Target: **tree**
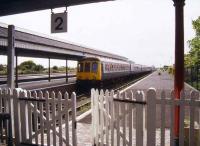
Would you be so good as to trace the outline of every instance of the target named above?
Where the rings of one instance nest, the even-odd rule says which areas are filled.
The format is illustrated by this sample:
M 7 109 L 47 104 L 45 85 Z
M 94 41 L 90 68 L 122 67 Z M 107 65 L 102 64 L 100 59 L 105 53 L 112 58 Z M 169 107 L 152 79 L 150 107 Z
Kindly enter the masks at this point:
M 25 61 L 20 64 L 19 67 L 20 70 L 28 70 L 33 71 L 36 65 L 32 60 L 27 60 L 29 61 Z
M 41 65 L 36 65 L 34 70 L 38 72 L 40 72 L 44 71 L 44 67 Z
M 53 70 L 58 70 L 58 67 L 57 66 L 53 66 Z
M 21 70 L 21 72 L 27 74 L 25 73 L 29 73 L 42 72 L 44 69 L 45 68 L 41 65 L 37 65 L 31 60 L 27 60 L 29 61 L 22 62 L 19 66 L 19 70 Z
M 197 19 L 192 21 L 193 29 L 195 30 L 195 34 L 196 36 L 192 39 L 188 41 L 190 49 L 191 49 L 188 54 L 185 55 L 185 62 L 186 66 L 195 66 L 200 65 L 200 15 Z
M 4 68 L 3 64 L 0 64 L 0 71 L 3 71 L 4 69 Z

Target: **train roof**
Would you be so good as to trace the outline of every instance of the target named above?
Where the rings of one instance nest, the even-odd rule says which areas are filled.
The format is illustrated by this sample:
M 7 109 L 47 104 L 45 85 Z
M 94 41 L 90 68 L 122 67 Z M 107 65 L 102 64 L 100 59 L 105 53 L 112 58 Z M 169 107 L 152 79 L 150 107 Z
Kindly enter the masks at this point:
M 128 58 L 127 61 L 118 60 L 116 59 L 112 59 L 100 57 L 86 57 L 80 60 L 81 61 L 87 61 L 85 60 L 92 61 L 99 61 L 104 62 L 117 63 L 125 64 L 129 64 Z
M 112 63 L 127 64 L 133 64 L 135 66 L 142 67 L 146 67 L 144 68 L 149 67 L 151 66 L 148 66 L 140 64 L 136 64 L 136 63 L 132 61 L 127 59 L 126 61 L 119 60 L 115 59 L 106 58 L 100 57 L 86 57 L 78 61 L 87 61 L 85 60 L 90 61 L 98 61 Z

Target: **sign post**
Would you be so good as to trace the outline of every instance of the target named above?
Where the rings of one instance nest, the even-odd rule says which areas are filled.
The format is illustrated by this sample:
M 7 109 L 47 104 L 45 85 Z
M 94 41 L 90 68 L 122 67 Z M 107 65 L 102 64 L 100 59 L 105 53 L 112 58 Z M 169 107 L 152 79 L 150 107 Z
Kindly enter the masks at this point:
M 62 13 L 52 13 L 51 16 L 51 33 L 58 33 L 67 32 L 67 13 L 66 11 Z

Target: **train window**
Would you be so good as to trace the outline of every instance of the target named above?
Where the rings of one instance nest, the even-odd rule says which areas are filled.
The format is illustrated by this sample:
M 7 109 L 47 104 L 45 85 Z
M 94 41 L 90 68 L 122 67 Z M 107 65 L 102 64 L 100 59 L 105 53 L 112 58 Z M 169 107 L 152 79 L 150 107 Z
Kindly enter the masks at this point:
M 98 64 L 95 62 L 93 62 L 92 65 L 92 72 L 97 72 L 98 68 Z
M 105 70 L 108 71 L 109 69 L 109 68 L 108 64 L 105 64 Z
M 85 72 L 90 72 L 90 64 L 91 63 L 87 62 L 85 64 Z
M 83 72 L 83 63 L 79 63 L 78 66 L 78 72 Z

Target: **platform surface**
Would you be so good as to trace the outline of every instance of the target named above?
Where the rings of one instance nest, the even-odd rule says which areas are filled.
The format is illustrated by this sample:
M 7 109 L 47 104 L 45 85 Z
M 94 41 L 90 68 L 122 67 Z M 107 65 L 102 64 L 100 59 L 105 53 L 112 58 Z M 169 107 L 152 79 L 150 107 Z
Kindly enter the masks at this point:
M 156 71 L 151 74 L 143 79 L 137 82 L 123 90 L 123 92 L 129 92 L 131 90 L 140 90 L 146 92 L 150 88 L 155 88 L 156 90 L 157 96 L 160 96 L 161 92 L 162 91 L 164 90 L 165 91 L 167 96 L 170 96 L 170 93 L 173 89 L 174 91 L 174 77 L 173 75 L 168 73 L 169 72 L 159 72 L 161 73 L 159 76 L 158 72 L 159 73 L 158 71 Z M 198 91 L 189 85 L 190 84 L 185 83 L 184 85 L 184 89 L 186 92 L 186 96 L 192 91 Z
M 162 90 L 164 90 L 168 92 L 169 94 L 174 87 L 174 79 L 173 75 L 169 74 L 166 72 L 161 72 L 161 75 L 158 74 L 158 71 L 155 72 L 149 75 L 143 79 L 137 82 L 130 86 L 126 89 L 124 91 L 128 92 L 131 90 L 141 90 L 145 92 L 150 88 L 155 88 L 159 96 Z M 78 121 L 77 132 L 77 134 L 78 146 L 92 146 L 92 138 L 91 119 L 91 115 L 89 115 Z M 185 85 L 184 90 L 188 93 L 193 90 L 196 90 L 189 85 L 185 83 Z M 170 134 L 169 129 L 166 133 L 166 145 L 168 145 L 170 141 Z M 156 131 L 156 140 L 158 140 L 159 142 L 160 136 L 159 131 Z M 160 125 L 160 120 L 158 117 L 157 121 L 158 121 L 156 125 Z M 170 121 L 166 121 L 166 125 L 170 123 Z M 160 114 L 160 110 L 159 111 L 158 109 L 157 114 Z
M 150 88 L 155 88 L 159 96 L 162 90 L 164 90 L 168 92 L 169 94 L 174 87 L 174 77 L 166 72 L 161 72 L 161 75 L 159 75 L 157 71 L 153 73 L 149 75 L 143 79 L 126 88 L 123 92 L 128 92 L 131 90 L 141 90 L 145 92 Z M 92 118 L 90 113 L 88 114 L 84 114 L 87 116 L 82 116 L 82 118 L 78 118 L 80 117 L 76 118 L 80 120 L 77 121 L 77 145 L 80 146 L 92 146 L 92 129 L 91 120 Z M 169 145 L 170 141 L 170 133 L 169 129 L 166 129 L 165 138 L 166 141 L 165 142 L 166 145 Z M 156 144 L 159 145 L 160 139 L 160 131 L 158 130 L 156 130 Z M 185 90 L 188 93 L 193 90 L 196 90 L 193 88 L 185 83 Z M 159 117 L 157 117 L 156 122 L 157 127 L 158 129 L 160 125 L 160 121 L 161 121 Z M 157 115 L 161 115 L 160 110 L 158 106 L 156 113 Z M 170 124 L 169 118 L 166 118 L 166 126 Z M 133 135 L 133 143 L 135 143 L 135 135 Z M 70 123 L 70 127 L 69 129 L 71 134 L 71 132 L 72 128 Z M 168 112 L 167 111 L 166 116 L 170 116 Z M 71 140 L 72 136 L 70 134 L 70 142 Z M 135 118 L 135 116 L 132 117 Z M 146 137 L 143 138 L 146 139 Z M 63 132 L 65 131 L 64 129 Z M 145 133 L 144 136 L 146 135 Z

